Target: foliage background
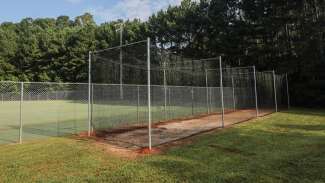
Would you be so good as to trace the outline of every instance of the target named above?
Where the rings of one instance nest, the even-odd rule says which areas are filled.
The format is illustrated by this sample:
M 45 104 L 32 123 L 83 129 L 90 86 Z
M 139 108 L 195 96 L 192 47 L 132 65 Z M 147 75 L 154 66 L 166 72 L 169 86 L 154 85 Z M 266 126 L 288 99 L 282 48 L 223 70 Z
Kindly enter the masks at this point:
M 196 3 L 189 0 L 184 0 L 180 6 L 170 7 L 151 16 L 148 21 L 132 20 L 125 21 L 125 40 L 131 42 L 145 39 L 148 35 L 155 41 L 161 43 L 165 47 L 185 56 L 197 58 L 218 56 L 216 55 L 224 54 L 228 65 L 254 65 L 261 70 L 275 70 L 279 73 L 289 73 L 290 83 L 290 91 L 293 104 L 316 107 L 325 106 L 325 57 L 324 53 L 325 35 L 325 2 L 321 0 L 286 0 L 282 1 L 266 0 L 202 0 Z M 27 81 L 87 82 L 87 51 L 119 45 L 119 36 L 115 25 L 123 20 L 118 20 L 97 25 L 91 15 L 87 13 L 72 20 L 66 16 L 60 16 L 55 19 L 49 18 L 32 19 L 27 17 L 18 23 L 5 22 L 0 25 L 0 80 Z

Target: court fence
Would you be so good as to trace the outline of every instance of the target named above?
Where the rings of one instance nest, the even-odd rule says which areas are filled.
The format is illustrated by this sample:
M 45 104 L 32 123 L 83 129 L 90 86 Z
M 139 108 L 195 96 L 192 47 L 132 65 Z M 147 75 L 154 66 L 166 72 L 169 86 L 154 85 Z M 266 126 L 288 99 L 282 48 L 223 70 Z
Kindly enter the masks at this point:
M 0 81 L 0 143 L 21 143 L 28 140 L 36 140 L 51 136 L 65 136 L 75 134 L 85 134 L 89 136 L 103 133 L 106 140 L 120 142 L 150 149 L 155 146 L 212 129 L 219 128 L 275 112 L 290 106 L 289 87 L 286 75 L 276 75 L 274 71 L 258 72 L 254 66 L 240 67 L 231 67 L 224 62 L 221 57 L 200 59 L 188 58 L 158 46 L 158 42 L 153 44 L 149 38 L 146 40 L 97 51 L 89 52 L 88 83 L 56 83 Z
M 0 81 L 0 144 L 9 143 L 21 143 L 25 141 L 42 139 L 48 137 L 57 137 L 110 129 L 133 128 L 131 127 L 148 126 L 148 85 L 121 84 L 116 84 L 62 83 L 20 82 Z M 256 108 L 254 87 L 240 86 L 244 82 L 233 78 L 229 80 L 225 79 L 223 88 L 212 86 L 202 87 L 194 86 L 175 86 L 151 85 L 151 114 L 152 126 L 165 121 L 190 119 L 194 117 L 224 113 L 223 120 L 227 121 L 227 113 L 248 109 Z M 276 75 L 272 72 L 263 73 L 257 71 L 257 96 L 259 115 L 271 113 L 288 107 L 286 90 L 288 86 L 286 76 Z M 221 121 L 210 118 L 210 122 L 216 122 L 217 127 L 224 127 Z M 120 96 L 120 90 L 122 86 L 124 93 L 122 99 Z M 159 141 L 152 144 L 160 145 Z

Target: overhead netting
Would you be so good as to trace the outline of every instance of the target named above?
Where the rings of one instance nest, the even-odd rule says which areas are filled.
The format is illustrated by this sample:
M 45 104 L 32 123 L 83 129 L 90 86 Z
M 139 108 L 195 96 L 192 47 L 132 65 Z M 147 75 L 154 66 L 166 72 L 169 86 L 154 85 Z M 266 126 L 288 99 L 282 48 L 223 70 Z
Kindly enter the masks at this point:
M 268 73 L 256 72 L 254 67 L 230 67 L 226 61 L 221 62 L 219 58 L 198 59 L 186 57 L 176 52 L 161 48 L 155 44 L 151 44 L 147 40 L 94 52 L 91 56 L 91 102 L 92 126 L 95 131 L 103 136 L 109 141 L 133 147 L 149 147 L 162 144 L 213 129 L 244 121 L 274 111 L 274 83 L 273 76 Z M 278 78 L 275 83 L 280 83 L 282 79 Z M 282 91 L 283 87 L 277 90 Z

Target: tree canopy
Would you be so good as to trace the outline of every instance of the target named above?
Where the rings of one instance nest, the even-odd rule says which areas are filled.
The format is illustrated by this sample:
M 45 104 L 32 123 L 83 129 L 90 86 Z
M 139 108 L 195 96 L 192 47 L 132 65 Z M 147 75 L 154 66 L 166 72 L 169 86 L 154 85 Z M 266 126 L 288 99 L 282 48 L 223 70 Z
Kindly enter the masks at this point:
M 286 0 L 282 1 L 268 0 L 201 0 L 200 2 L 188 0 L 183 0 L 180 6 L 171 6 L 166 10 L 161 10 L 150 17 L 148 21 L 143 22 L 137 19 L 125 21 L 125 40 L 131 42 L 145 39 L 148 36 L 165 47 L 179 53 L 194 58 L 211 57 L 223 54 L 229 65 L 254 65 L 261 70 L 275 70 L 279 73 L 289 73 L 290 79 L 290 89 L 294 105 L 309 105 L 314 106 L 325 105 L 325 57 L 324 53 L 325 35 L 325 2 L 321 0 Z M 36 19 L 26 18 L 17 23 L 5 22 L 0 25 L 0 80 L 29 81 L 82 82 L 87 81 L 87 51 L 119 45 L 119 34 L 115 25 L 123 20 L 118 20 L 97 25 L 91 14 L 86 13 L 73 19 L 66 16 L 62 16 L 55 18 L 42 18 Z

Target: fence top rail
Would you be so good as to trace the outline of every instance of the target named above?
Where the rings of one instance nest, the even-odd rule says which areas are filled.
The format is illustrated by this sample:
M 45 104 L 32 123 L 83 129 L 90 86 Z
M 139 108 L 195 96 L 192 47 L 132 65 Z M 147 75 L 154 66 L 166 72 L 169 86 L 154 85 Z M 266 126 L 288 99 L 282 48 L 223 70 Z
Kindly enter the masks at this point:
M 70 82 L 30 82 L 14 81 L 0 81 L 0 83 L 13 83 L 17 84 L 21 83 L 28 84 L 50 84 L 65 85 L 87 85 L 90 83 L 82 83 L 78 82 L 74 83 Z
M 266 71 L 259 71 L 259 73 L 273 73 L 273 70 L 268 70 Z
M 22 82 L 17 81 L 0 81 L 0 83 L 13 83 L 18 84 Z
M 234 69 L 232 70 L 241 69 L 245 69 L 254 68 L 254 66 L 247 66 L 245 67 L 230 67 L 222 68 L 222 70 L 229 70 Z M 214 70 L 218 71 L 221 69 L 219 68 L 215 69 L 205 69 L 208 71 L 214 71 Z
M 90 84 L 88 83 L 68 83 L 50 82 L 27 82 L 9 81 L 0 81 L 0 85 L 2 83 L 11 83 L 18 84 L 22 83 L 27 84 L 52 84 L 69 85 L 83 85 L 87 86 Z M 195 86 L 177 85 L 165 85 L 167 86 L 161 85 L 150 85 L 153 87 L 160 87 L 177 88 L 214 88 L 220 88 L 218 87 L 213 87 L 199 86 Z M 90 83 L 94 86 L 120 86 L 121 84 L 105 83 Z M 147 85 L 145 84 L 122 84 L 123 86 L 143 87 L 147 87 Z M 225 88 L 227 88 L 226 86 Z
M 91 53 L 100 53 L 106 51 L 115 49 L 120 48 L 126 47 L 127 46 L 131 46 L 136 44 L 143 43 L 147 42 L 147 40 L 143 40 L 135 42 L 131 43 L 125 44 L 118 46 L 108 48 L 99 50 L 95 50 Z
M 220 88 L 218 87 L 213 87 L 197 86 L 186 86 L 170 85 L 165 85 L 167 86 L 166 87 L 171 88 L 200 88 L 204 89 L 209 88 Z M 103 84 L 99 83 L 91 83 L 96 86 L 96 85 L 99 86 L 120 86 L 121 84 L 109 84 L 101 83 Z M 142 87 L 147 87 L 147 85 L 143 85 L 131 84 L 122 84 L 124 86 Z M 165 87 L 164 85 L 150 85 L 153 87 L 163 87 L 161 88 Z M 228 87 L 223 87 L 226 88 Z
M 100 59 L 108 62 L 113 64 L 125 66 L 132 68 L 134 68 L 147 71 L 147 68 L 143 66 L 143 67 L 136 65 L 129 64 L 125 63 L 121 64 L 120 62 L 114 61 L 100 56 L 96 56 L 97 59 Z

